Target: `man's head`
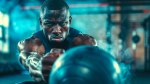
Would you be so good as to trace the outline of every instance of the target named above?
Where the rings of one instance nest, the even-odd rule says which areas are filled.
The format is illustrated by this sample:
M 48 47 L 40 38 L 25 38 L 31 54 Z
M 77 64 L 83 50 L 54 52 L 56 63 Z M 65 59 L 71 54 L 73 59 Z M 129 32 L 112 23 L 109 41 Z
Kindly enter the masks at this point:
M 70 17 L 69 7 L 66 3 L 65 1 L 61 0 L 46 0 L 43 4 L 41 8 L 40 18 L 40 22 L 41 26 L 43 29 L 44 35 L 45 33 L 46 39 L 47 37 L 49 41 L 61 42 L 62 41 L 66 38 L 69 33 L 69 29 L 71 21 L 71 15 Z

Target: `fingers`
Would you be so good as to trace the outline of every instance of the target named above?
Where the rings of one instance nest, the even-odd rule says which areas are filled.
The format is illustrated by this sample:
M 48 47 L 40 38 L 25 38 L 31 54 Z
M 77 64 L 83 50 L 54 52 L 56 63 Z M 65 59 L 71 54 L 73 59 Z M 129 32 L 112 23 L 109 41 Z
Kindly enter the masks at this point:
M 41 60 L 42 70 L 41 70 L 43 78 L 44 78 L 44 80 L 48 82 L 50 72 L 52 68 L 52 66 L 53 64 L 60 55 L 59 53 L 53 52 L 49 52 L 51 53 L 47 53 Z
M 36 66 L 31 66 L 30 64 L 29 69 L 30 74 L 35 81 L 39 82 L 43 81 L 42 76 L 41 70 L 40 70 L 36 68 L 34 67 Z
M 28 66 L 30 74 L 35 81 L 39 82 L 43 81 L 42 76 L 41 69 L 41 65 L 39 61 L 41 60 L 39 59 L 38 58 L 34 56 L 31 56 L 27 58 L 29 59 L 25 62 L 29 65 Z
M 52 66 L 50 65 L 46 65 L 48 66 L 42 66 L 42 71 L 45 72 L 49 70 L 51 70 Z
M 44 57 L 54 58 L 55 57 L 59 57 L 61 53 L 51 52 L 52 53 L 47 53 Z
M 30 74 L 35 77 L 41 77 L 41 71 L 39 70 L 30 69 L 32 68 L 30 66 L 29 70 Z
M 48 81 L 48 77 L 50 73 L 52 66 L 54 62 L 57 58 L 58 57 L 52 57 L 48 56 L 46 57 L 45 57 L 41 60 L 42 64 L 41 62 L 42 66 L 42 75 L 44 79 L 44 80 Z
M 42 71 L 42 75 L 45 81 L 48 81 L 49 75 L 51 71 L 52 67 L 53 66 L 43 66 Z
M 46 58 L 42 60 L 42 66 L 45 65 L 53 65 L 53 64 L 57 58 L 53 58 L 47 59 Z
M 42 60 L 42 65 L 53 65 L 53 64 L 55 61 L 60 55 L 61 54 L 54 53 L 50 53 L 46 55 L 42 58 L 41 62 Z

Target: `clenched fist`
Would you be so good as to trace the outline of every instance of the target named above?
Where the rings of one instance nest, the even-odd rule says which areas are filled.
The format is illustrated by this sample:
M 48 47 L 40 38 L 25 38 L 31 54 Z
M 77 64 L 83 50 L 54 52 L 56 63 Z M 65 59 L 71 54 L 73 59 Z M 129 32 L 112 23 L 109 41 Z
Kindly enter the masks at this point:
M 54 49 L 50 49 L 52 50 L 44 56 L 41 60 L 41 66 L 42 64 L 41 70 L 43 78 L 45 82 L 48 82 L 49 76 L 52 66 L 55 61 L 60 55 L 64 53 L 64 50 L 63 49 L 53 48 Z

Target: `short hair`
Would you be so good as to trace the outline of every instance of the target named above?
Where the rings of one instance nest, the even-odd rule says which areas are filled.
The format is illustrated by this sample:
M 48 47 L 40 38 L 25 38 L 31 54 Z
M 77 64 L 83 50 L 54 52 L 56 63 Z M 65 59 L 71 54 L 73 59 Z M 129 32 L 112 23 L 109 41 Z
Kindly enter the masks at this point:
M 63 8 L 69 9 L 69 7 L 67 3 L 63 0 L 45 0 L 41 7 L 41 11 L 43 12 L 45 8 L 48 8 L 50 10 L 59 10 Z

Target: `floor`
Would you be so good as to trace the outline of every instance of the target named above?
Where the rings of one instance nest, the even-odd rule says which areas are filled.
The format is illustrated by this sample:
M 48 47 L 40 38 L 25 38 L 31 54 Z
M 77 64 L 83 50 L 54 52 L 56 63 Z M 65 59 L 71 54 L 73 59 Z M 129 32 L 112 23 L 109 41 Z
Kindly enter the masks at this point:
M 17 74 L 6 75 L 0 76 L 0 84 L 15 84 L 25 81 L 32 81 L 32 79 L 29 75 L 28 73 L 24 72 L 23 73 Z
M 27 72 L 24 72 L 20 74 L 13 74 L 4 76 L 0 76 L 0 84 L 14 84 L 25 81 L 31 81 L 32 79 Z M 133 79 L 132 79 L 130 84 L 150 84 L 150 73 L 143 73 L 145 74 L 139 73 L 141 74 L 137 74 L 133 76 Z

